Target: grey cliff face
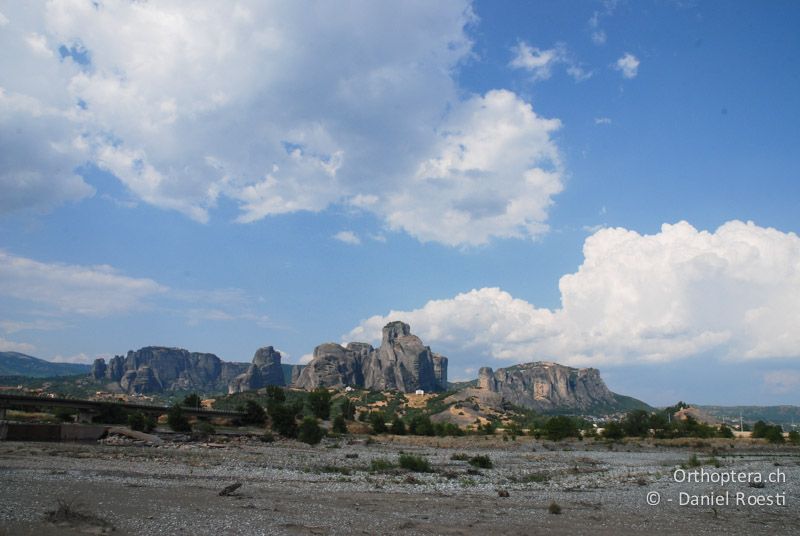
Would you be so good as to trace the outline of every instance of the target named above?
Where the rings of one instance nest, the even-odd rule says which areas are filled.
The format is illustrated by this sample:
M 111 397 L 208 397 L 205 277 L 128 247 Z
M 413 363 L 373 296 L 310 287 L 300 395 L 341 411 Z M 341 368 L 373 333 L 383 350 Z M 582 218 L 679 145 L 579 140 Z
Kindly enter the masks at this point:
M 237 376 L 229 383 L 228 388 L 229 394 L 259 389 L 269 385 L 275 385 L 284 386 L 284 380 L 281 362 L 281 354 L 271 346 L 267 346 L 257 350 L 250 365 L 245 373 Z
M 411 333 L 409 325 L 402 322 L 391 322 L 384 327 L 381 346 L 376 349 L 365 343 L 349 343 L 346 348 L 334 343 L 322 344 L 315 349 L 312 361 L 303 369 L 295 383 L 298 388 L 311 389 L 322 386 L 352 386 L 375 390 L 398 390 L 409 393 L 421 388 L 426 391 L 440 391 L 447 388 L 447 358 L 433 352 L 417 337 Z
M 128 393 L 148 393 L 172 390 L 217 390 L 226 387 L 233 378 L 242 373 L 247 364 L 223 363 L 216 355 L 204 353 L 191 353 L 184 349 L 160 347 L 146 347 L 136 351 L 131 351 L 125 356 L 114 356 L 106 366 L 104 360 L 96 360 L 93 366 L 92 375 L 97 379 L 118 383 L 122 390 Z
M 535 362 L 492 371 L 489 367 L 482 367 L 479 372 L 478 384 L 480 388 L 501 395 L 503 400 L 512 404 L 545 412 L 553 409 L 586 410 L 598 405 L 613 405 L 616 401 L 616 397 L 606 386 L 599 374 L 598 370 L 593 368 L 577 369 L 553 363 L 543 362 Z

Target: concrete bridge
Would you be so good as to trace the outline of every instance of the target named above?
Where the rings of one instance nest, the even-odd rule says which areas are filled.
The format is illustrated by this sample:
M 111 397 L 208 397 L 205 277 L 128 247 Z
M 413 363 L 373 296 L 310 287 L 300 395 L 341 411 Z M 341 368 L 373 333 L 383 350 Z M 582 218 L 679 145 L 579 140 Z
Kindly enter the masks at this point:
M 120 408 L 126 411 L 136 411 L 151 415 L 155 417 L 168 413 L 172 407 L 143 404 L 120 402 L 92 401 L 88 400 L 61 398 L 53 398 L 25 395 L 0 394 L 0 421 L 5 420 L 7 408 L 38 408 L 42 407 L 71 409 L 78 412 L 77 422 L 91 422 L 92 416 L 111 406 Z M 246 414 L 238 411 L 218 410 L 181 406 L 184 413 L 189 416 L 206 417 L 217 417 L 240 418 Z

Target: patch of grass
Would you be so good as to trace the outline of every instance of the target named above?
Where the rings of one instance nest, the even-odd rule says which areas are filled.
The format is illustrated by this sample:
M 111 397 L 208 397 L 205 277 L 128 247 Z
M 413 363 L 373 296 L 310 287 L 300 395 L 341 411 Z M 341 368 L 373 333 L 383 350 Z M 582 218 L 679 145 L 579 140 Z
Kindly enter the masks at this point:
M 474 467 L 486 469 L 490 469 L 493 467 L 493 463 L 488 455 L 481 455 L 470 458 L 467 462 Z
M 426 473 L 433 471 L 428 460 L 422 457 L 409 454 L 401 454 L 398 462 L 400 467 L 415 472 L 422 472 Z
M 46 521 L 59 525 L 71 525 L 75 526 L 86 525 L 95 526 L 105 530 L 113 530 L 113 526 L 107 521 L 91 513 L 86 512 L 81 509 L 80 505 L 71 501 L 63 500 L 58 500 L 56 510 L 46 512 L 45 517 Z
M 352 470 L 347 467 L 338 466 L 334 465 L 325 465 L 317 468 L 317 471 L 321 473 L 327 473 L 340 474 L 346 476 L 352 475 Z
M 554 501 L 552 501 L 548 507 L 548 513 L 553 514 L 557 515 L 562 513 L 562 508 Z
M 451 455 L 450 460 L 455 461 L 467 461 L 471 458 L 468 454 L 464 453 L 455 453 Z
M 531 473 L 517 477 L 513 478 L 513 481 L 521 483 L 539 483 L 541 484 L 549 482 L 550 478 L 551 478 L 549 474 L 542 472 L 537 472 L 535 473 Z
M 370 472 L 384 472 L 392 470 L 396 467 L 391 461 L 384 458 L 375 458 L 370 463 Z

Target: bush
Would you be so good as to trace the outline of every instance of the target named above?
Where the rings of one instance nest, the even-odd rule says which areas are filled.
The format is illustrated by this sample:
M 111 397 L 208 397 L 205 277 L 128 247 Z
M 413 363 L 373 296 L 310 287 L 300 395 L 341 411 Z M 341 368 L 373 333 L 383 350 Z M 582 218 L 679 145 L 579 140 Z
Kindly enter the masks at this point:
M 717 434 L 720 438 L 732 439 L 735 437 L 733 431 L 727 426 L 723 424 L 719 428 Z
M 395 464 L 388 460 L 384 458 L 375 458 L 370 463 L 370 472 L 384 472 L 395 468 Z
M 355 405 L 349 398 L 345 396 L 341 400 L 339 407 L 340 414 L 347 420 L 355 420 Z
M 331 394 L 325 387 L 319 387 L 308 394 L 307 402 L 311 413 L 317 418 L 323 420 L 328 420 L 330 416 L 331 404 Z
M 470 460 L 470 456 L 468 454 L 464 453 L 455 453 L 451 455 L 450 460 L 457 461 L 466 461 Z
M 260 436 L 260 440 L 265 443 L 270 443 L 274 442 L 275 439 L 273 434 L 271 431 L 267 430 Z
M 413 435 L 428 436 L 433 436 L 435 433 L 434 427 L 430 420 L 429 416 L 421 414 L 417 414 L 411 419 L 408 425 L 408 433 Z
M 781 426 L 775 425 L 777 426 L 770 426 L 765 433 L 764 438 L 771 443 L 784 443 L 783 431 Z
M 410 471 L 417 472 L 432 472 L 429 462 L 425 458 L 408 454 L 401 454 L 399 458 L 399 466 Z
M 282 436 L 289 438 L 293 438 L 297 436 L 297 426 L 294 408 L 279 402 L 271 403 L 269 408 L 270 412 L 271 428 Z
M 576 437 L 580 434 L 577 426 L 573 419 L 565 416 L 557 416 L 549 419 L 544 426 L 544 433 L 546 438 L 552 441 L 558 441 L 570 437 Z
M 242 418 L 242 423 L 246 425 L 261 425 L 265 423 L 267 415 L 263 407 L 253 400 L 247 400 L 244 410 L 245 415 Z
M 310 445 L 314 445 L 319 443 L 325 434 L 324 430 L 318 426 L 316 418 L 312 417 L 305 417 L 298 430 L 297 436 L 299 440 Z
M 206 438 L 216 433 L 214 426 L 209 422 L 205 421 L 201 421 L 194 426 L 194 431 L 199 437 Z
M 609 421 L 604 427 L 602 434 L 604 438 L 612 440 L 621 440 L 624 436 L 624 432 L 623 428 L 621 424 L 615 421 Z
M 493 468 L 493 464 L 489 456 L 485 455 L 480 455 L 471 458 L 467 461 L 470 465 L 478 468 L 489 469 Z
M 102 405 L 97 413 L 92 417 L 92 422 L 107 424 L 126 424 L 128 416 L 124 409 L 117 404 L 107 403 Z
M 332 432 L 340 434 L 344 434 L 348 433 L 345 419 L 343 415 L 339 415 L 333 420 L 332 427 Z
M 66 408 L 59 408 L 54 411 L 54 417 L 58 420 L 62 422 L 71 422 L 75 421 L 75 412 Z
M 636 410 L 627 414 L 622 421 L 622 428 L 626 436 L 641 437 L 645 437 L 649 435 L 650 424 L 651 418 L 649 413 L 644 410 Z
M 274 400 L 278 402 L 284 402 L 286 399 L 286 395 L 284 390 L 282 387 L 274 385 L 270 385 L 266 387 L 266 394 L 269 400 Z
M 195 393 L 186 396 L 183 400 L 181 404 L 185 407 L 194 408 L 199 408 L 201 405 L 201 398 Z
M 128 415 L 128 426 L 133 430 L 148 433 L 154 429 L 156 425 L 156 421 L 152 416 L 144 414 L 143 412 L 135 412 Z
M 389 430 L 386 425 L 386 419 L 384 414 L 380 412 L 372 412 L 369 417 L 369 421 L 371 425 L 373 433 L 378 434 L 385 433 Z
M 548 507 L 548 513 L 556 515 L 561 514 L 562 510 L 560 506 L 554 501 L 552 501 Z
M 406 427 L 404 422 L 399 416 L 395 415 L 392 421 L 390 428 L 390 433 L 397 435 L 406 435 Z
M 167 415 L 167 423 L 172 430 L 176 432 L 186 433 L 191 432 L 191 426 L 180 405 L 174 404 L 170 409 Z
M 796 445 L 800 444 L 800 434 L 795 430 L 793 430 L 788 433 L 788 439 L 791 444 Z

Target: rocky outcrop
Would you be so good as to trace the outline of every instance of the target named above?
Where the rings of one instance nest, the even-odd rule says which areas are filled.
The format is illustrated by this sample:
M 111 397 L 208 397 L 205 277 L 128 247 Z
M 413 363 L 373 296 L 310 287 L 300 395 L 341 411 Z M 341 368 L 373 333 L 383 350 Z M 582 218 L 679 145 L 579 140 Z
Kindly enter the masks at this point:
M 250 365 L 245 373 L 234 378 L 230 383 L 228 387 L 229 394 L 259 389 L 269 385 L 277 385 L 282 386 L 285 384 L 281 362 L 281 354 L 271 346 L 267 346 L 257 350 Z
M 435 353 L 416 336 L 411 334 L 409 325 L 402 322 L 391 322 L 384 327 L 381 346 L 377 349 L 366 343 L 353 342 L 344 347 L 335 343 L 326 343 L 315 348 L 311 362 L 303 368 L 294 386 L 309 390 L 322 386 L 350 386 L 376 390 L 397 390 L 409 393 L 421 388 L 426 391 L 441 391 L 447 388 L 447 358 Z
M 544 412 L 557 411 L 589 411 L 599 408 L 612 408 L 619 405 L 619 396 L 611 392 L 606 386 L 597 369 L 592 368 L 578 369 L 548 362 L 534 362 L 493 371 L 490 367 L 482 367 L 479 372 L 478 385 L 481 390 L 500 395 L 503 402 Z
M 96 360 L 91 373 L 95 379 L 108 381 L 119 385 L 122 390 L 129 393 L 149 393 L 173 390 L 195 390 L 206 391 L 225 390 L 233 379 L 247 370 L 248 364 L 224 362 L 214 354 L 202 353 L 191 353 L 184 349 L 160 347 L 146 347 L 136 351 L 129 351 L 126 356 L 119 355 L 112 358 L 107 365 L 103 359 Z

